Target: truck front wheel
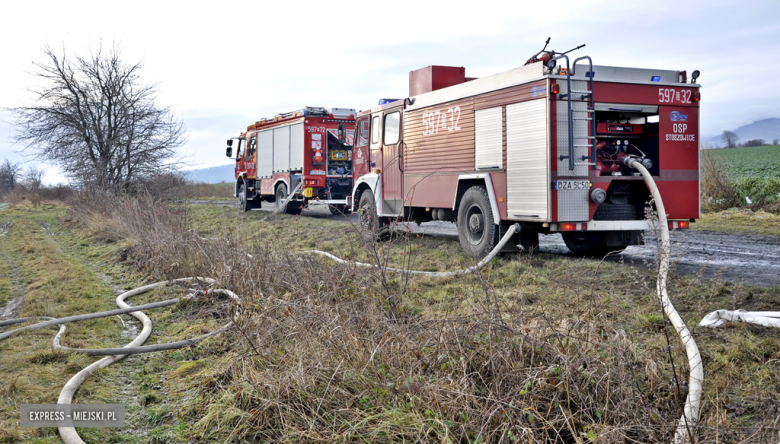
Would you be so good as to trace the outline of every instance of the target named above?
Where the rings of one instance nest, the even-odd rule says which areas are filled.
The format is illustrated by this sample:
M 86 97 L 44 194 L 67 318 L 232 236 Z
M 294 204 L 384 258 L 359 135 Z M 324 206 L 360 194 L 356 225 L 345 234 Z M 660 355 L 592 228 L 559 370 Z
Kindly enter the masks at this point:
M 242 184 L 239 191 L 239 211 L 243 213 L 250 210 L 253 206 L 251 201 L 247 200 L 246 195 L 246 189 L 245 184 Z
M 362 238 L 367 242 L 374 242 L 378 240 L 386 240 L 389 236 L 389 231 L 387 225 L 386 219 L 378 216 L 373 193 L 369 188 L 361 193 L 358 206 L 359 222 Z
M 499 233 L 498 226 L 494 219 L 487 191 L 483 185 L 471 186 L 464 194 L 459 205 L 457 221 L 458 235 L 462 247 L 467 255 L 474 258 L 483 258 L 497 245 Z

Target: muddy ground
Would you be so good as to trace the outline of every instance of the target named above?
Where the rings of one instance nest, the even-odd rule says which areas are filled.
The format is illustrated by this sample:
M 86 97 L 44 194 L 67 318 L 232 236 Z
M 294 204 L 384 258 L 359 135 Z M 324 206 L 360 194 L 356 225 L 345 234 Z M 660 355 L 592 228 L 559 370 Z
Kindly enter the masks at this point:
M 672 233 L 674 267 L 678 273 L 728 280 L 753 286 L 768 287 L 780 286 L 780 237 L 746 234 L 691 230 L 683 230 Z M 645 266 L 652 264 L 655 252 L 655 247 L 651 233 L 647 232 L 648 241 L 647 245 L 630 247 L 620 254 L 607 259 L 613 261 L 623 261 Z M 435 221 L 419 225 L 409 224 L 413 232 L 434 236 L 451 238 L 457 242 L 457 231 L 454 223 Z M 540 248 L 542 252 L 565 255 L 571 255 L 559 234 L 540 235 Z M 319 205 L 303 211 L 303 216 L 347 220 L 343 215 L 332 215 L 325 205 Z M 232 206 L 237 207 L 237 200 L 194 200 L 190 203 Z M 264 208 L 255 211 L 271 211 L 274 207 L 274 203 L 264 203 Z M 352 215 L 349 219 L 354 223 L 358 222 L 356 216 Z

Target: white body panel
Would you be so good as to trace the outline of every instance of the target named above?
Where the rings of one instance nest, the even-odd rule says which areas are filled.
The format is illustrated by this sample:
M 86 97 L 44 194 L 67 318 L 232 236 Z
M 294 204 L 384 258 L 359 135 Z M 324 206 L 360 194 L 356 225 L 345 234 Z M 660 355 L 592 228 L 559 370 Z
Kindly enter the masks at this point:
M 273 173 L 281 173 L 289 171 L 290 167 L 290 126 L 283 126 L 285 127 L 274 128 L 273 131 L 274 135 L 273 140 Z
M 512 220 L 547 221 L 549 217 L 548 205 L 550 189 L 548 135 L 547 100 L 542 99 L 506 105 L 507 147 L 507 217 Z
M 257 174 L 257 178 L 271 178 L 273 174 L 273 130 L 266 130 L 257 132 L 257 157 L 258 161 Z
M 503 119 L 502 106 L 485 109 L 475 111 L 475 169 L 499 169 L 503 167 L 503 144 L 502 135 Z
M 290 126 L 290 159 L 289 168 L 293 171 L 302 171 L 304 164 L 304 154 L 305 150 L 304 143 L 304 128 L 303 123 L 299 123 Z

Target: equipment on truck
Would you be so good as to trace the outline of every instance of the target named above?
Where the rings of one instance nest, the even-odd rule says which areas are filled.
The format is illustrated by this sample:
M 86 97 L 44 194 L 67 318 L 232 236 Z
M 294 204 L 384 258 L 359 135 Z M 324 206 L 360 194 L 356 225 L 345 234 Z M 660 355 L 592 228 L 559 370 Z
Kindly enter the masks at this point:
M 298 214 L 313 199 L 329 205 L 333 213 L 345 211 L 348 197 L 352 189 L 352 150 L 354 130 L 355 109 L 339 108 L 306 107 L 300 110 L 279 114 L 273 118 L 260 120 L 250 125 L 238 137 L 227 140 L 226 156 L 236 159 L 234 196 L 239 198 L 241 212 L 261 207 L 262 202 L 275 202 L 278 207 L 302 181 L 301 191 L 293 196 L 285 211 L 291 214 Z M 232 151 L 235 140 L 237 142 L 235 158 Z
M 478 79 L 465 77 L 465 68 L 433 66 L 410 72 L 410 98 L 388 101 L 358 114 L 355 122 L 354 187 L 348 203 L 361 212 L 360 222 L 366 237 L 382 237 L 384 228 L 395 220 L 427 221 L 440 220 L 457 222 L 461 245 L 470 256 L 484 257 L 513 224 L 520 222 L 522 229 L 505 250 L 538 248 L 538 233 L 560 232 L 570 251 L 580 255 L 600 255 L 621 250 L 641 240 L 640 232 L 651 227 L 643 217 L 651 196 L 633 162 L 638 161 L 655 177 L 667 208 L 670 226 L 685 228 L 699 216 L 699 191 L 698 150 L 700 85 L 687 81 L 686 72 L 593 65 L 588 55 L 570 61 L 567 52 L 546 51 L 546 47 L 519 68 Z

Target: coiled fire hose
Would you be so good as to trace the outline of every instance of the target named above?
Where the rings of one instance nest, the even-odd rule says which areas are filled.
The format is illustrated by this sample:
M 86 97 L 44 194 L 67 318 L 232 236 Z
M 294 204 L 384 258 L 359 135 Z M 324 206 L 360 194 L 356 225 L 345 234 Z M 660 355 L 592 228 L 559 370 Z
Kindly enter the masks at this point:
M 12 330 L 0 335 L 0 340 L 4 339 L 24 330 L 44 328 L 48 326 L 59 325 L 60 329 L 52 342 L 55 349 L 76 351 L 91 355 L 109 355 L 84 368 L 75 375 L 65 384 L 58 398 L 58 404 L 71 404 L 73 395 L 80 385 L 97 370 L 105 367 L 131 354 L 144 353 L 165 350 L 169 350 L 193 345 L 202 340 L 220 333 L 232 325 L 232 321 L 212 332 L 198 337 L 176 342 L 149 346 L 141 346 L 151 334 L 152 326 L 151 320 L 140 310 L 167 306 L 175 304 L 182 300 L 186 300 L 209 293 L 225 295 L 240 304 L 238 296 L 231 291 L 218 289 L 210 290 L 197 290 L 184 298 L 179 298 L 138 306 L 131 306 L 125 302 L 127 298 L 150 291 L 155 288 L 177 282 L 201 281 L 213 285 L 215 281 L 209 278 L 183 278 L 146 285 L 123 293 L 116 298 L 116 302 L 120 309 L 97 313 L 93 313 L 56 319 L 45 317 L 15 319 L 1 322 L 0 326 L 15 324 L 38 318 L 48 319 L 46 321 Z M 143 326 L 142 330 L 134 340 L 122 348 L 92 349 L 72 349 L 60 345 L 60 339 L 65 330 L 65 324 L 69 322 L 117 315 L 124 313 L 128 313 L 142 322 Z M 65 444 L 85 444 L 73 427 L 58 427 L 60 435 Z

